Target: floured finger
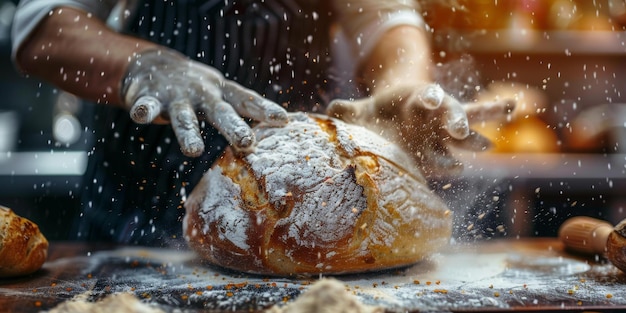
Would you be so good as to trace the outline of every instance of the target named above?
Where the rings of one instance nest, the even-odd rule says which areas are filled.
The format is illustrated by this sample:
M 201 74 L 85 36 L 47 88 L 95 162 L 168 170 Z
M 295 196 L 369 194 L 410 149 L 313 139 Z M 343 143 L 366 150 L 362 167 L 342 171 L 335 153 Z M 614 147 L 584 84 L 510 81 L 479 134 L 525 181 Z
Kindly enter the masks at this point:
M 214 127 L 224 136 L 235 149 L 241 150 L 245 150 L 252 147 L 255 142 L 255 138 L 251 128 L 235 110 L 230 104 L 220 100 L 210 103 L 206 103 L 201 106 L 205 110 L 207 118 L 212 125 Z
M 204 142 L 200 134 L 200 131 L 196 114 L 191 105 L 185 100 L 179 100 L 171 103 L 168 109 L 172 126 L 182 151 L 184 155 L 192 157 L 197 157 L 205 150 Z
M 511 99 L 503 99 L 503 100 L 484 102 L 478 102 L 465 104 L 463 107 L 467 115 L 470 124 L 476 124 L 485 121 L 489 121 L 506 119 L 514 111 L 516 103 Z
M 470 132 L 468 118 L 463 108 L 458 101 L 451 97 L 447 96 L 444 101 L 443 106 L 443 110 L 444 126 L 447 131 L 453 138 L 458 139 L 462 139 L 468 136 Z
M 156 117 L 160 115 L 162 106 L 160 101 L 156 98 L 151 96 L 143 96 L 138 98 L 130 109 L 130 116 L 133 121 L 140 124 L 147 124 L 152 122 Z
M 271 124 L 269 125 L 279 126 L 284 125 L 288 122 L 287 111 L 277 104 L 265 98 L 253 91 L 247 89 L 233 82 L 225 82 L 222 90 L 223 94 L 224 100 L 232 105 L 237 113 L 241 116 L 247 117 L 257 121 L 261 121 Z
M 493 143 L 486 137 L 472 130 L 469 135 L 465 138 L 461 140 L 452 140 L 450 143 L 451 146 L 464 150 L 480 152 L 481 151 L 487 151 L 493 147 Z
M 340 119 L 349 123 L 353 123 L 363 118 L 374 106 L 374 98 L 364 98 L 358 100 L 336 99 L 331 101 L 328 106 L 326 111 L 329 116 Z
M 431 109 L 435 109 L 441 106 L 445 98 L 445 92 L 439 85 L 435 84 L 429 84 L 424 86 L 424 88 L 416 93 L 418 99 L 426 108 Z

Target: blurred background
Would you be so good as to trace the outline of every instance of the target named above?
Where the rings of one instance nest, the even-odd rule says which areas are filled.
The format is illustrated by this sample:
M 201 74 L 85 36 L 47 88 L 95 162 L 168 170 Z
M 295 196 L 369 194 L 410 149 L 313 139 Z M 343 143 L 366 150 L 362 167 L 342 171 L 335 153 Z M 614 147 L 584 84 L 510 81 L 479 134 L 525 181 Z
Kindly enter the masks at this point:
M 89 104 L 83 103 L 71 95 L 62 92 L 33 78 L 26 77 L 20 74 L 11 60 L 10 26 L 18 0 L 0 0 L 0 204 L 12 209 L 17 213 L 32 220 L 38 224 L 48 239 L 62 239 L 67 237 L 67 221 L 76 214 L 79 203 L 76 194 L 80 186 L 87 159 L 86 151 L 90 145 L 89 131 L 82 126 L 80 120 L 85 114 L 89 114 Z
M 560 224 L 568 217 L 579 215 L 593 216 L 616 223 L 626 217 L 626 76 L 626 0 L 579 1 L 573 0 L 516 0 L 510 1 L 476 0 L 472 1 L 456 1 L 454 6 L 432 4 L 425 18 L 434 30 L 435 55 L 443 62 L 452 59 L 463 61 L 443 72 L 443 80 L 457 85 L 460 97 L 470 93 L 471 98 L 489 99 L 508 96 L 517 100 L 517 110 L 506 120 L 480 125 L 474 129 L 495 141 L 495 149 L 484 156 L 466 155 L 466 174 L 450 186 L 442 182 L 447 199 L 465 216 L 457 222 L 456 236 L 468 240 L 498 237 L 556 236 Z M 459 82 L 458 69 L 472 69 L 470 74 L 460 77 L 466 81 Z
M 433 183 L 433 187 L 444 196 L 457 215 L 455 233 L 458 240 L 478 240 L 499 237 L 555 236 L 559 225 L 568 217 L 578 215 L 594 216 L 616 223 L 626 217 L 626 47 L 626 1 L 622 0 L 487 0 L 459 1 L 448 4 L 429 0 L 424 15 L 432 30 L 435 56 L 440 65 L 437 78 L 465 99 L 490 99 L 496 97 L 511 97 L 518 101 L 517 111 L 505 120 L 480 125 L 475 129 L 495 141 L 495 149 L 485 154 L 461 156 L 466 164 L 466 172 L 461 178 Z M 64 222 L 77 213 L 79 191 L 91 141 L 90 132 L 80 121 L 91 112 L 90 105 L 35 79 L 20 75 L 11 62 L 10 49 L 10 25 L 17 1 L 0 0 L 0 203 L 39 224 L 49 240 L 62 240 L 68 235 Z

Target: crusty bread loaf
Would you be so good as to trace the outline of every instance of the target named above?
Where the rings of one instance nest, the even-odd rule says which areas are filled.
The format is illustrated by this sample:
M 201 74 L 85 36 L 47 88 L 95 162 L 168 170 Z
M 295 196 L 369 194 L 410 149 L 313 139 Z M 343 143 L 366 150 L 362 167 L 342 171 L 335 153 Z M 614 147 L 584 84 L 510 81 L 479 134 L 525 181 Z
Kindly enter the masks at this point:
M 25 275 L 33 273 L 41 268 L 47 258 L 48 242 L 46 238 L 41 233 L 37 225 L 29 220 L 17 215 L 11 210 L 0 205 L 0 277 L 9 277 Z
M 414 166 L 410 157 L 399 148 L 366 129 L 320 115 L 293 113 L 286 127 L 271 127 L 260 125 L 254 128 L 258 143 L 253 152 L 245 155 L 239 155 L 228 149 L 207 173 L 186 200 L 186 214 L 183 224 L 185 236 L 190 246 L 205 260 L 224 267 L 246 272 L 271 275 L 328 274 L 363 272 L 405 266 L 419 261 L 435 252 L 450 240 L 452 215 L 443 201 L 428 188 L 425 179 Z

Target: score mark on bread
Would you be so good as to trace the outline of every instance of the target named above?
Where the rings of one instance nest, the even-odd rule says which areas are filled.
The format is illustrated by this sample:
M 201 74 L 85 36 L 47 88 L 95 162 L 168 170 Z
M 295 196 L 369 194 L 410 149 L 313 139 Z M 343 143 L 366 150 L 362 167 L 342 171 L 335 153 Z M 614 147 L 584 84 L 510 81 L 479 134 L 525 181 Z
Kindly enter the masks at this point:
M 258 143 L 253 152 L 239 156 L 229 148 L 205 175 L 185 203 L 187 213 L 183 222 L 185 236 L 190 245 L 203 259 L 220 266 L 246 272 L 271 275 L 330 274 L 362 272 L 405 266 L 419 261 L 435 252 L 450 240 L 452 217 L 444 202 L 428 188 L 425 180 L 404 151 L 367 129 L 324 116 L 294 112 L 285 128 L 259 125 L 254 128 Z

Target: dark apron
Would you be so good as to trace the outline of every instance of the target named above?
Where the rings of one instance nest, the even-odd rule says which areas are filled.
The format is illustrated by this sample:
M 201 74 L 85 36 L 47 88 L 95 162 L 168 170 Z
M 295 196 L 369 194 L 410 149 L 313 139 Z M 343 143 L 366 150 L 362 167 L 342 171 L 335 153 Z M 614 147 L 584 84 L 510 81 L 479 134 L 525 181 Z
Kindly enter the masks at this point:
M 141 1 L 128 32 L 177 50 L 196 60 L 217 68 L 228 78 L 258 92 L 291 110 L 321 111 L 330 98 L 326 70 L 331 62 L 328 51 L 329 11 L 317 1 L 295 1 L 291 0 L 239 1 L 222 0 L 200 1 Z M 108 241 L 157 246 L 169 246 L 182 244 L 181 227 L 184 214 L 183 200 L 227 145 L 226 140 L 207 124 L 202 127 L 206 143 L 206 152 L 199 158 L 187 158 L 182 155 L 174 133 L 168 125 L 138 125 L 131 121 L 126 110 L 96 104 L 92 129 L 95 144 L 89 155 L 82 196 L 82 211 L 76 224 L 75 239 L 94 241 Z

